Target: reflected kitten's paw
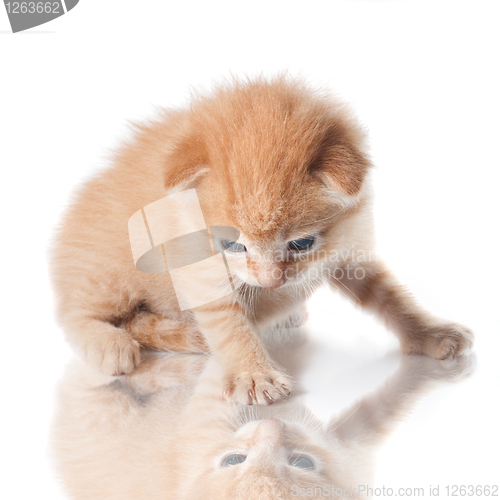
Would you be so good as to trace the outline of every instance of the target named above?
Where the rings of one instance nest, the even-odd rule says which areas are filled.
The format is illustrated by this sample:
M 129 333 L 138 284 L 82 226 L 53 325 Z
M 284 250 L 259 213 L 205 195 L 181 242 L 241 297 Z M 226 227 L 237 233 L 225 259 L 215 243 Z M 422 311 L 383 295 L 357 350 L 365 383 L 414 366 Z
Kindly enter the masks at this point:
M 475 369 L 476 361 L 474 353 L 464 353 L 462 356 L 450 357 L 446 359 L 437 361 L 441 365 L 430 371 L 438 378 L 443 379 L 445 378 L 450 381 L 458 382 L 466 379 L 472 375 Z
M 226 380 L 223 396 L 226 400 L 249 405 L 257 404 L 262 405 L 268 405 L 288 397 L 293 387 L 293 381 L 288 375 L 271 366 L 266 369 L 256 369 L 251 372 L 243 372 L 228 376 Z
M 418 355 L 406 356 L 402 358 L 401 364 L 414 381 L 420 377 L 426 380 L 432 380 L 450 382 L 457 382 L 466 379 L 472 375 L 475 369 L 476 359 L 474 353 L 464 353 L 464 355 L 449 358 L 441 360 L 424 355 Z
M 103 341 L 97 346 L 93 346 L 89 353 L 89 358 L 91 363 L 99 367 L 104 374 L 115 376 L 124 375 L 133 371 L 135 367 L 139 364 L 141 359 L 140 348 L 140 344 L 126 334 L 114 336 Z
M 458 323 L 442 323 L 430 328 L 426 333 L 425 341 L 420 352 L 434 358 L 442 360 L 469 352 L 472 349 L 474 341 L 474 335 L 470 329 Z

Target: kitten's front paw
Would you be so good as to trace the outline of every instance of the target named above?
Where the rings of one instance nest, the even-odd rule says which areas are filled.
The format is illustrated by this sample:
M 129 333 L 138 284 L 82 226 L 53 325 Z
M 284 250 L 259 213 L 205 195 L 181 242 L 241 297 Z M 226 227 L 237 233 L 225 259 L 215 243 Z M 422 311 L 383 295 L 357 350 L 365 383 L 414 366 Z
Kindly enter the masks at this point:
M 89 354 L 91 363 L 100 367 L 101 371 L 107 375 L 117 376 L 127 374 L 133 371 L 135 367 L 139 364 L 141 359 L 140 348 L 140 344 L 126 334 L 114 336 L 102 342 L 99 346 L 95 346 Z
M 421 352 L 422 353 L 437 359 L 443 360 L 452 357 L 465 353 L 471 350 L 474 342 L 474 335 L 470 329 L 458 323 L 443 323 L 432 327 L 427 330 Z
M 255 404 L 264 405 L 268 405 L 283 399 L 289 395 L 293 386 L 293 381 L 288 375 L 271 366 L 266 368 L 259 368 L 252 371 L 242 372 L 226 377 L 226 381 L 223 396 L 226 400 L 249 405 Z

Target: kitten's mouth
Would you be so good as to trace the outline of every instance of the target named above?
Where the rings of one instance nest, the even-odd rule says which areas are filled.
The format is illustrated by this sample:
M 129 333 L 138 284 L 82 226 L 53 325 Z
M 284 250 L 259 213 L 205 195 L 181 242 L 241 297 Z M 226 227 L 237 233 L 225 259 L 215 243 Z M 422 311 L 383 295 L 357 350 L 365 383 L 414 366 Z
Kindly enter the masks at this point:
M 278 290 L 284 288 L 295 286 L 299 286 L 303 284 L 307 281 L 308 276 L 295 275 L 291 276 L 287 276 L 287 273 L 284 273 L 278 277 L 272 277 L 269 279 L 259 277 L 246 274 L 242 276 L 237 272 L 233 272 L 233 279 L 236 279 L 236 288 L 252 287 L 268 289 L 269 290 Z

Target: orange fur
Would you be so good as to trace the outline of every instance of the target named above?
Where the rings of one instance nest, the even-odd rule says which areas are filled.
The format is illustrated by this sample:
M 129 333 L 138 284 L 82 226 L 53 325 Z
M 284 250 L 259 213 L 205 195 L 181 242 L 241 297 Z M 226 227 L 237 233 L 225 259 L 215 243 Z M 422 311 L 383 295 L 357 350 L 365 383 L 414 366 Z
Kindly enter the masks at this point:
M 366 151 L 364 134 L 346 106 L 307 87 L 304 83 L 282 77 L 269 81 L 261 79 L 219 87 L 212 94 L 195 97 L 189 109 L 161 113 L 157 121 L 138 126 L 134 138 L 118 152 L 113 165 L 83 187 L 65 217 L 58 237 L 52 265 L 59 315 L 67 336 L 84 355 L 107 374 L 130 373 L 139 362 L 141 345 L 158 349 L 188 352 L 211 349 L 224 363 L 225 398 L 247 403 L 269 404 L 287 396 L 293 385 L 291 378 L 270 358 L 258 334 L 291 315 L 322 281 L 329 280 L 333 287 L 348 288 L 355 298 L 359 292 L 361 304 L 378 312 L 398 333 L 404 352 L 421 352 L 440 358 L 461 352 L 472 345 L 472 335 L 467 329 L 435 319 L 417 306 L 376 261 L 367 264 L 364 279 L 336 279 L 335 272 L 349 265 L 349 258 L 330 256 L 353 248 L 368 253 L 373 247 L 369 184 L 365 180 L 371 164 Z M 169 274 L 146 274 L 135 270 L 126 225 L 132 214 L 169 193 L 195 186 L 207 225 L 233 226 L 241 232 L 241 242 L 249 249 L 240 265 L 249 268 L 244 280 L 237 269 L 232 278 L 238 291 L 229 297 L 181 314 Z M 287 249 L 288 241 L 315 236 L 314 250 L 297 256 Z

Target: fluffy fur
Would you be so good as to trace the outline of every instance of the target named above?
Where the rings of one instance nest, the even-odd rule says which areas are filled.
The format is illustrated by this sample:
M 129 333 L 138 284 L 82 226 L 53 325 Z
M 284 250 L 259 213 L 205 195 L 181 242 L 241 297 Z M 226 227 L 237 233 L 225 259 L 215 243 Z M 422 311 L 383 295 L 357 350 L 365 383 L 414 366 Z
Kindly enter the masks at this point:
M 473 334 L 463 326 L 437 319 L 422 309 L 379 261 L 369 258 L 361 262 L 353 255 L 373 256 L 373 238 L 369 183 L 366 178 L 371 166 L 366 150 L 364 134 L 346 106 L 288 78 L 283 77 L 268 81 L 261 79 L 218 87 L 212 94 L 195 97 L 188 108 L 163 112 L 156 121 L 137 127 L 133 138 L 116 155 L 112 166 L 85 185 L 78 193 L 59 230 L 52 266 L 59 317 L 68 337 L 85 358 L 108 375 L 129 374 L 141 361 L 141 346 L 167 351 L 190 352 L 213 351 L 223 365 L 224 397 L 235 402 L 268 404 L 288 396 L 293 385 L 292 379 L 270 358 L 258 334 L 296 312 L 318 285 L 326 281 L 365 308 L 374 311 L 396 332 L 404 353 L 421 353 L 441 359 L 461 353 L 472 346 Z M 240 264 L 249 270 L 248 277 L 236 269 L 233 276 L 237 293 L 181 314 L 169 274 L 146 274 L 135 269 L 130 247 L 127 223 L 133 213 L 170 193 L 195 187 L 207 225 L 235 226 L 241 233 L 240 242 L 248 248 Z M 310 251 L 299 254 L 286 250 L 289 241 L 312 236 L 316 239 Z
M 252 406 L 225 403 L 221 398 L 221 368 L 215 357 L 175 354 L 164 354 L 147 358 L 131 375 L 118 379 L 107 376 L 81 362 L 75 363 L 65 378 L 59 392 L 59 407 L 54 423 L 52 444 L 58 471 L 69 497 L 76 500 L 202 500 L 279 500 L 297 498 L 299 488 L 312 488 L 349 491 L 344 495 L 331 495 L 335 498 L 366 498 L 359 485 L 373 486 L 372 473 L 376 450 L 402 416 L 410 410 L 425 391 L 439 382 L 460 380 L 472 372 L 471 359 L 466 356 L 440 361 L 424 356 L 403 356 L 400 367 L 381 388 L 324 424 L 303 403 L 303 398 L 295 394 L 287 400 L 271 406 Z M 295 453 L 306 455 L 315 463 L 315 470 L 306 470 L 290 465 L 290 458 Z M 243 463 L 222 468 L 221 463 L 226 456 L 235 452 L 248 456 Z

